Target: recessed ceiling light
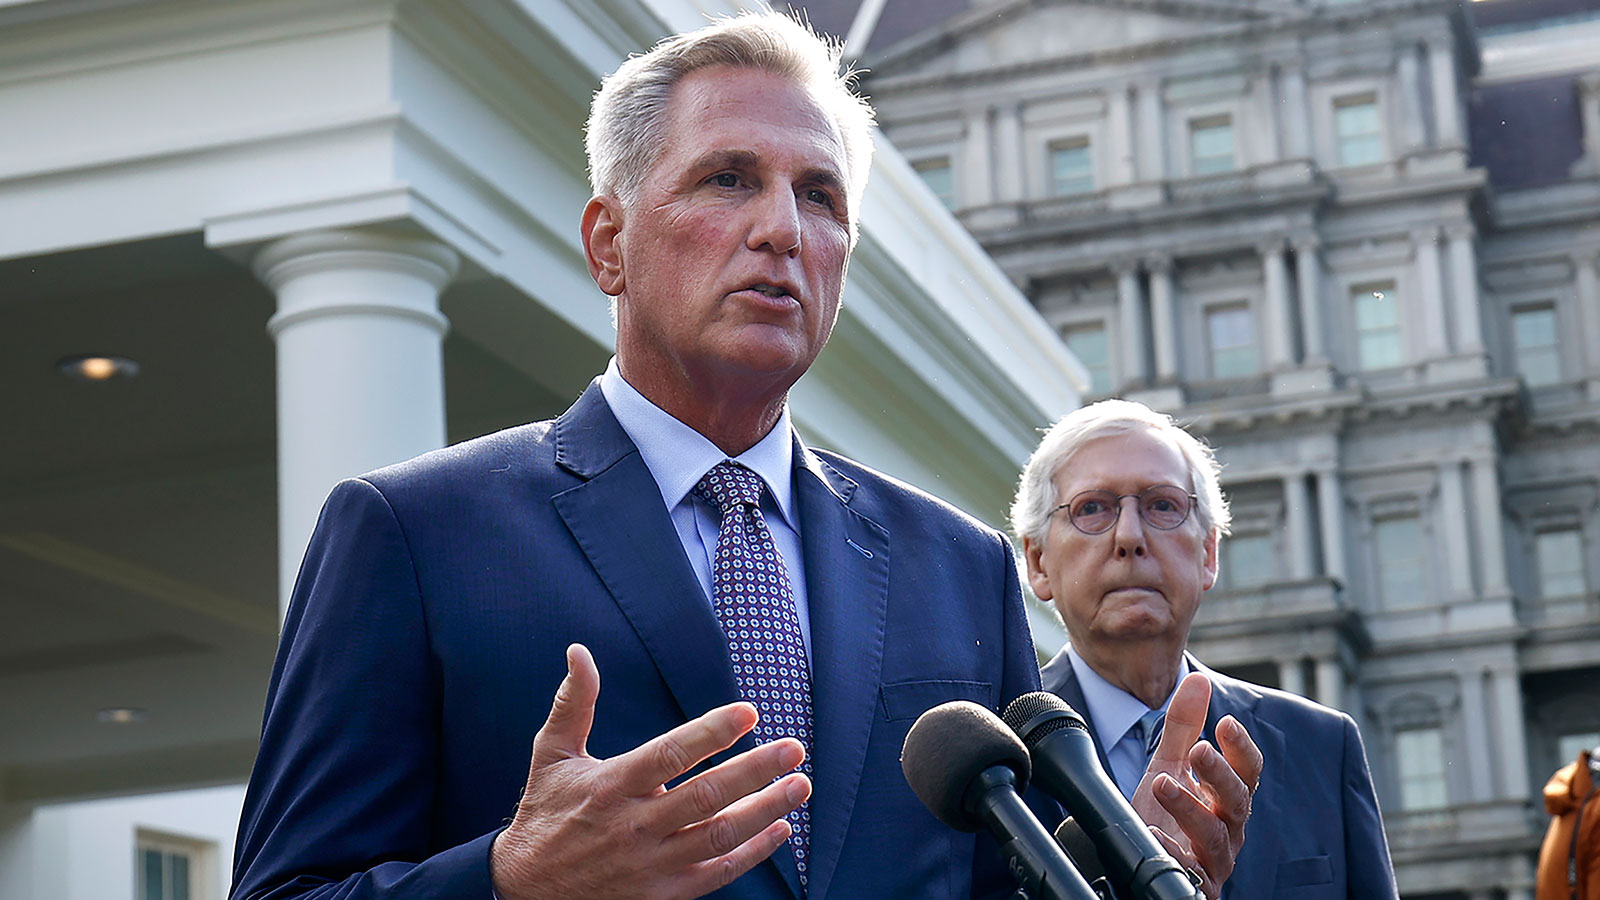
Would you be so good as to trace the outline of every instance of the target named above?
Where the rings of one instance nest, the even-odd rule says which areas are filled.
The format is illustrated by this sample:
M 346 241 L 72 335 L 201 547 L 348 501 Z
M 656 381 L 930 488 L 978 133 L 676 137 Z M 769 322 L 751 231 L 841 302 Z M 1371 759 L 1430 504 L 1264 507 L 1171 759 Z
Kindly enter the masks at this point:
M 57 363 L 58 371 L 65 375 L 87 381 L 105 381 L 123 378 L 130 378 L 138 374 L 140 366 L 132 360 L 118 356 L 90 354 L 66 357 Z
M 131 724 L 143 721 L 146 717 L 146 710 L 130 707 L 103 708 L 96 712 L 96 720 L 101 723 L 110 724 Z

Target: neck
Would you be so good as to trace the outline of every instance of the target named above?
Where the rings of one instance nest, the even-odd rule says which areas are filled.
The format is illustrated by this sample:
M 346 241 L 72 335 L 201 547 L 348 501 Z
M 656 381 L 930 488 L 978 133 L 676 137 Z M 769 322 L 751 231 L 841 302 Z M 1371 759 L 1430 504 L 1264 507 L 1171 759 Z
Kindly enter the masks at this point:
M 1174 690 L 1181 669 L 1182 647 L 1151 646 L 1150 642 L 1135 642 L 1110 644 L 1073 640 L 1073 647 L 1090 667 L 1112 684 L 1135 697 L 1152 709 L 1160 707 Z
M 787 398 L 787 384 L 775 390 L 743 383 L 730 387 L 727 383 L 702 384 L 688 378 L 669 384 L 660 379 L 637 377 L 619 356 L 619 373 L 644 397 L 703 436 L 730 458 L 740 455 L 767 436 L 779 420 Z

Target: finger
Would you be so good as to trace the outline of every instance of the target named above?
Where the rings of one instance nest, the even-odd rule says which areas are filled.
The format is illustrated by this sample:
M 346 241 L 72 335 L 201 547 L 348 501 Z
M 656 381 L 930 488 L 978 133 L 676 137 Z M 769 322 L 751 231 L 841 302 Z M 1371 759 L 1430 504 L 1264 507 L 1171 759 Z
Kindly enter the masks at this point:
M 731 852 L 696 864 L 690 870 L 684 886 L 683 896 L 699 897 L 724 887 L 767 858 L 788 840 L 792 830 L 785 820 L 779 819 Z
M 804 746 L 796 739 L 787 738 L 765 744 L 734 757 L 670 790 L 649 816 L 662 834 L 711 818 L 748 795 L 759 791 L 799 765 L 805 758 Z M 723 853 L 733 849 L 729 845 L 716 852 Z
M 626 795 L 645 796 L 660 789 L 663 784 L 683 774 L 714 754 L 730 747 L 755 725 L 758 716 L 754 706 L 746 702 L 736 702 L 709 711 L 609 761 L 616 785 Z
M 1201 673 L 1193 672 L 1182 681 L 1175 690 L 1167 709 L 1161 738 L 1151 759 L 1166 762 L 1179 762 L 1185 758 L 1189 749 L 1200 739 L 1205 723 L 1211 691 L 1210 681 Z
M 1233 868 L 1234 854 L 1229 827 L 1192 793 L 1185 789 L 1172 777 L 1164 775 L 1158 777 L 1154 791 L 1157 800 L 1173 818 L 1185 841 L 1190 855 L 1205 877 L 1218 884 L 1226 880 Z
M 1265 758 L 1242 724 L 1233 715 L 1227 715 L 1219 722 L 1216 733 L 1218 744 L 1223 756 L 1252 794 L 1259 786 Z
M 786 816 L 809 798 L 812 790 L 810 779 L 801 773 L 792 773 L 757 792 L 743 797 L 715 815 L 679 830 L 664 840 L 665 861 L 670 865 L 685 865 L 730 854 Z
M 1243 843 L 1245 825 L 1251 811 L 1252 792 L 1225 758 L 1210 743 L 1201 742 L 1190 754 L 1191 765 L 1211 799 L 1211 811 L 1226 828 L 1231 846 L 1238 847 Z
M 558 688 L 549 715 L 535 737 L 531 765 L 532 769 L 560 759 L 587 756 L 586 743 L 593 726 L 595 707 L 599 692 L 599 673 L 591 654 L 585 646 L 574 643 L 565 650 L 568 672 Z

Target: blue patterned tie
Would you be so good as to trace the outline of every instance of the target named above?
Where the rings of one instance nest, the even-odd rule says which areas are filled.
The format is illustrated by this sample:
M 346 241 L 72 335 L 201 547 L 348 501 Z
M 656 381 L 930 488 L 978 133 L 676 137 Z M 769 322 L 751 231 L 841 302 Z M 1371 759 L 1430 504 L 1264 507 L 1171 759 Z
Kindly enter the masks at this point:
M 694 492 L 720 509 L 721 525 L 713 568 L 713 603 L 727 640 L 734 673 L 741 696 L 755 705 L 760 717 L 753 734 L 759 744 L 790 735 L 804 742 L 807 755 L 800 770 L 810 776 L 812 740 L 809 668 L 789 577 L 759 506 L 764 485 L 757 473 L 738 463 L 726 460 L 712 468 L 695 487 Z M 809 842 L 809 802 L 787 816 L 793 830 L 790 839 L 802 888 L 806 885 Z

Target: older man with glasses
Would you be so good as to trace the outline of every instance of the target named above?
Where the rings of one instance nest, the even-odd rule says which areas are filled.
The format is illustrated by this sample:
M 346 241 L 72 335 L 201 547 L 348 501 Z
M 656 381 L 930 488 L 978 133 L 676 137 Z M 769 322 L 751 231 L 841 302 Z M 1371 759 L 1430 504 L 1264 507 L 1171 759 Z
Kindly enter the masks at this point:
M 1165 416 L 1137 403 L 1108 399 L 1065 416 L 1048 432 L 1023 473 L 1011 517 L 1023 545 L 1029 581 L 1038 598 L 1054 603 L 1071 640 L 1042 670 L 1043 687 L 1061 696 L 1085 717 L 1107 771 L 1176 857 L 1197 862 L 1207 895 L 1240 898 L 1393 898 L 1397 896 L 1384 832 L 1360 737 L 1351 717 L 1291 694 L 1242 682 L 1208 669 L 1185 650 L 1201 595 L 1217 581 L 1219 539 L 1228 532 L 1229 514 L 1212 451 Z

